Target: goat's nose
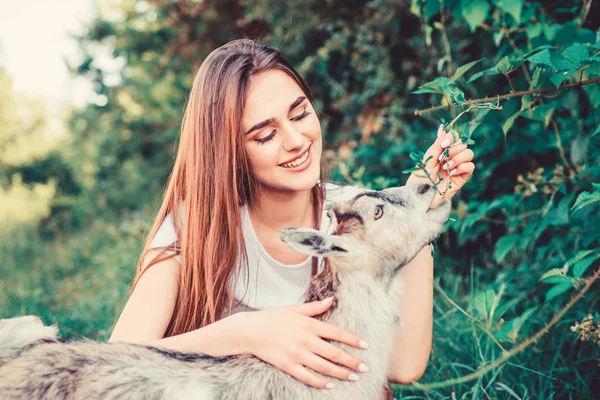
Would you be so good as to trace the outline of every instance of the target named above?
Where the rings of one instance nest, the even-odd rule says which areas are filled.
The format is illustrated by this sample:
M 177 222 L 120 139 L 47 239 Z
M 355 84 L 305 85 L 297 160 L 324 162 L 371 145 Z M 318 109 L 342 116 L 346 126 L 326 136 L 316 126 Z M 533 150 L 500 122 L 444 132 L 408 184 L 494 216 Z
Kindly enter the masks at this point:
M 431 185 L 423 183 L 424 184 L 419 184 L 419 186 L 417 188 L 417 193 L 420 195 L 424 194 L 429 191 L 432 187 Z

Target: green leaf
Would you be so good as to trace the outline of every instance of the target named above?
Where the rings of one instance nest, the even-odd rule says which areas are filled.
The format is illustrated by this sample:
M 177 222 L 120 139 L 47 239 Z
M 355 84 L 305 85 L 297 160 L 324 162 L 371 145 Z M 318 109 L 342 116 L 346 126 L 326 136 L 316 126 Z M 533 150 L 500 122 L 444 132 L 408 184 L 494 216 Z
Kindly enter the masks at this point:
M 551 23 L 551 24 L 544 23 L 543 25 L 542 23 L 542 29 L 544 34 L 549 41 L 553 41 L 555 37 L 558 32 L 562 27 L 562 25 L 558 24 Z
M 537 37 L 541 34 L 542 30 L 542 28 L 540 24 L 531 24 L 531 23 L 526 25 L 526 34 L 528 38 L 530 40 Z
M 532 308 L 528 309 L 521 315 L 517 317 L 510 321 L 505 322 L 502 326 L 498 331 L 494 333 L 494 337 L 500 341 L 508 341 L 515 342 L 518 338 L 519 332 L 523 325 L 537 309 L 537 306 Z
M 468 0 L 461 0 L 461 13 L 463 17 L 469 26 L 471 32 L 474 32 L 480 24 L 484 22 L 488 16 L 491 9 L 491 5 L 487 1 L 483 0 L 476 0 L 472 1 Z
M 527 61 L 529 61 L 534 64 L 539 64 L 543 65 L 548 66 L 553 69 L 556 69 L 551 60 L 550 51 L 547 49 L 545 49 L 526 58 Z
M 545 302 L 545 303 L 571 289 L 572 287 L 572 283 L 560 283 L 550 288 L 546 295 Z
M 543 123 L 546 128 L 550 122 L 554 110 L 557 105 L 550 103 L 548 104 L 543 104 L 538 106 L 533 109 L 523 113 L 522 115 L 532 120 L 538 121 Z
M 504 56 L 506 57 L 501 58 L 497 64 L 493 67 L 483 71 L 481 71 L 475 74 L 469 79 L 467 83 L 470 83 L 475 80 L 485 75 L 496 75 L 502 73 L 507 73 L 514 66 L 512 61 L 510 60 L 508 56 Z M 519 62 L 518 60 L 514 63 Z
M 522 111 L 518 111 L 515 113 L 506 120 L 502 127 L 503 132 L 506 140 L 507 133 L 510 130 L 516 119 L 518 117 L 522 114 Z
M 411 3 L 410 8 L 410 12 L 414 15 L 420 17 L 421 15 L 421 4 L 420 0 L 412 0 Z
M 544 279 L 544 283 L 553 284 L 557 284 L 568 283 L 573 286 L 573 277 L 569 276 L 551 276 Z
M 521 239 L 521 235 L 511 234 L 503 236 L 497 241 L 493 255 L 494 260 L 499 264 L 503 261 L 505 257 L 511 249 L 515 247 L 515 246 Z
M 465 96 L 463 91 L 456 86 L 454 85 L 449 85 L 442 88 L 444 94 L 448 95 L 452 102 L 459 105 L 465 102 L 466 101 Z
M 521 56 L 519 58 L 523 60 L 525 60 L 532 55 L 533 55 L 542 51 L 543 50 L 549 50 L 554 49 L 554 46 L 549 45 L 545 44 L 547 45 L 542 45 L 534 48 L 525 53 Z
M 565 57 L 556 50 L 550 50 L 550 61 L 553 66 L 554 70 L 566 70 L 577 69 L 580 67 L 574 63 L 570 60 Z
M 501 73 L 508 73 L 512 68 L 521 64 L 521 60 L 512 60 L 507 56 L 506 56 L 501 59 L 500 60 L 496 66 Z
M 570 77 L 576 72 L 577 72 L 577 69 L 572 69 L 570 70 L 557 72 L 550 77 L 550 81 L 557 87 L 559 87 L 562 83 L 563 82 Z
M 448 78 L 444 77 L 437 77 L 437 78 L 420 86 L 418 90 L 411 92 L 415 94 L 434 93 L 441 94 L 448 96 L 453 103 L 460 104 L 465 102 L 465 98 L 464 93 L 453 81 Z
M 470 69 L 475 65 L 481 61 L 485 59 L 483 58 L 480 59 L 475 61 L 470 62 L 459 67 L 458 67 L 456 71 L 450 80 L 454 82 Z
M 587 48 L 583 44 L 579 43 L 574 43 L 566 49 L 563 53 L 564 57 L 570 61 L 577 66 L 577 68 L 581 67 L 585 60 L 589 58 L 589 52 Z
M 559 270 L 566 272 L 570 269 L 572 269 L 573 277 L 576 278 L 580 278 L 590 265 L 592 265 L 600 256 L 600 249 L 593 249 L 589 250 L 584 250 L 580 251 L 573 257 L 568 260 L 567 261 L 562 269 Z
M 474 297 L 473 301 L 473 305 L 478 314 L 480 318 L 487 320 L 491 310 L 495 301 L 496 295 L 493 289 L 487 289 L 480 292 Z
M 470 83 L 483 76 L 488 75 L 496 75 L 501 73 L 499 69 L 497 67 L 493 67 L 486 70 L 478 72 L 471 76 L 467 82 L 468 83 Z
M 429 21 L 429 20 L 440 12 L 441 6 L 440 2 L 438 1 L 425 1 L 422 10 L 423 16 L 425 19 L 425 21 Z
M 600 133 L 600 123 L 596 128 L 592 135 L 591 135 L 592 137 L 599 133 Z
M 521 14 L 523 6 L 523 0 L 493 0 L 493 3 L 500 9 L 504 12 L 509 14 L 513 17 L 517 24 L 520 24 L 521 20 Z
M 445 77 L 438 77 L 431 81 L 426 83 L 420 86 L 418 90 L 411 92 L 415 94 L 434 93 L 443 94 L 442 88 L 447 86 L 452 83 L 449 78 Z
M 573 269 L 572 273 L 575 278 L 580 278 L 585 272 L 600 256 L 600 249 L 594 250 L 595 254 L 593 256 L 585 258 L 577 262 L 573 265 Z
M 592 193 L 585 191 L 578 196 L 574 204 L 571 209 L 571 213 L 575 213 L 583 208 L 592 204 L 596 202 L 600 201 L 600 192 L 596 191 Z
M 551 277 L 561 276 L 565 276 L 566 272 L 567 271 L 563 268 L 554 268 L 544 273 L 539 279 L 539 281 L 543 281 L 548 278 Z

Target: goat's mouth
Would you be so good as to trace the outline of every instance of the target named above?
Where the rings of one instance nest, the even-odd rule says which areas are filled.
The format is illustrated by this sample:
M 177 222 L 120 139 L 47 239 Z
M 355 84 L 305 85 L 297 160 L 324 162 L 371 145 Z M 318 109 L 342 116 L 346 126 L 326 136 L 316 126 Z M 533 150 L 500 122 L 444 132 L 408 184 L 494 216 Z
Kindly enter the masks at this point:
M 430 207 L 426 212 L 427 213 L 431 211 L 433 211 L 445 208 L 447 206 L 448 206 L 450 201 L 448 199 L 444 199 L 441 203 L 434 207 Z

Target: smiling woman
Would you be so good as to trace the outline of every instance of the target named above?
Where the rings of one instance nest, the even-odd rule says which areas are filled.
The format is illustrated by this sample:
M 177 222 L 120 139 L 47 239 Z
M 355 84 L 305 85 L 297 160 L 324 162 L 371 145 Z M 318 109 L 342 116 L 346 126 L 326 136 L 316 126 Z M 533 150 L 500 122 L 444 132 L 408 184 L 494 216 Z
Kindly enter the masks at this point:
M 251 126 L 246 132 L 246 147 L 258 180 L 264 184 L 264 190 L 270 191 L 289 190 L 295 191 L 310 190 L 320 177 L 320 161 L 322 151 L 321 128 L 319 120 L 311 103 L 304 94 L 300 86 L 285 72 L 278 70 L 269 70 L 252 79 L 243 114 L 243 127 Z M 253 121 L 261 121 L 254 125 Z
M 321 126 L 310 91 L 299 75 L 277 50 L 249 40 L 236 40 L 216 49 L 204 60 L 195 78 L 184 115 L 177 156 L 163 202 L 140 258 L 135 282 L 129 299 L 114 329 L 111 340 L 144 344 L 217 356 L 241 354 L 251 354 L 273 365 L 308 385 L 323 389 L 335 388 L 331 378 L 354 381 L 370 369 L 361 359 L 340 349 L 336 341 L 362 350 L 367 345 L 356 334 L 312 318 L 330 309 L 332 302 L 313 302 L 302 304 L 312 276 L 318 271 L 322 260 L 295 251 L 280 240 L 278 232 L 291 226 L 327 230 L 328 220 L 323 211 L 329 203 L 356 194 L 359 189 L 325 184 L 327 176 L 321 164 L 322 148 Z M 431 346 L 432 259 L 425 249 L 405 269 L 416 271 L 407 279 L 415 289 L 406 290 L 411 299 L 411 309 L 399 307 L 408 329 L 398 330 L 394 360 L 389 376 L 396 381 L 409 382 L 421 376 L 427 363 Z M 452 138 L 442 131 L 430 151 L 436 161 L 443 150 L 441 142 Z M 431 173 L 449 174 L 438 163 L 431 163 Z

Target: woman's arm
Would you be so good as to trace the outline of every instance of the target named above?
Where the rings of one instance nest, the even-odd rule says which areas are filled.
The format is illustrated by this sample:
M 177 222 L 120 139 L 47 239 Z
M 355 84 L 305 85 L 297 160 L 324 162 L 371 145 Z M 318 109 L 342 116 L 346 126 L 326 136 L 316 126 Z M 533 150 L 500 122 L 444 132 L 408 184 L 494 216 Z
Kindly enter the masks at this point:
M 179 277 L 181 266 L 179 262 L 172 258 L 157 263 L 145 271 L 126 304 L 115 326 L 109 342 L 123 342 L 141 344 L 167 348 L 179 351 L 200 352 L 214 356 L 241 354 L 242 346 L 238 335 L 233 335 L 234 330 L 228 327 L 230 320 L 226 318 L 203 328 L 172 337 L 163 338 L 165 332 L 171 319 L 177 298 Z M 151 250 L 146 257 L 144 268 L 161 250 Z
M 129 298 L 113 330 L 109 342 L 117 342 L 140 343 L 162 338 L 170 321 L 174 309 L 177 296 L 179 275 L 181 266 L 177 261 L 172 258 L 159 262 L 148 269 L 149 262 L 162 250 L 150 250 L 145 258 L 143 268 L 148 268 L 144 273 Z
M 396 328 L 396 341 L 390 364 L 389 377 L 393 382 L 407 384 L 418 380 L 424 373 L 430 356 L 432 340 L 433 312 L 433 259 L 431 255 L 431 246 L 425 246 L 411 262 L 402 268 L 400 272 L 403 283 L 403 288 L 399 303 L 399 311 L 403 321 L 402 327 Z
M 174 309 L 178 293 L 178 284 L 181 265 L 174 258 L 160 262 L 148 269 L 139 280 L 116 325 L 109 341 L 149 345 L 187 352 L 197 352 L 215 356 L 243 354 L 252 354 L 311 386 L 318 388 L 328 388 L 331 384 L 326 376 L 349 380 L 359 377 L 356 373 L 364 370 L 361 359 L 350 355 L 324 339 L 329 339 L 363 349 L 360 338 L 335 326 L 312 318 L 328 310 L 333 305 L 331 301 L 319 301 L 293 306 L 238 313 L 198 329 L 180 335 L 163 338 Z M 153 250 L 145 259 L 150 260 L 156 254 Z M 310 370 L 322 373 L 323 377 L 313 374 Z

